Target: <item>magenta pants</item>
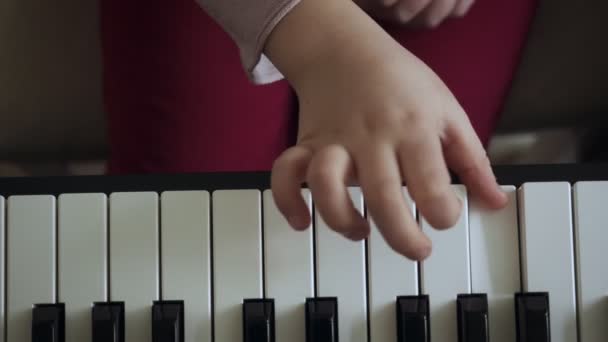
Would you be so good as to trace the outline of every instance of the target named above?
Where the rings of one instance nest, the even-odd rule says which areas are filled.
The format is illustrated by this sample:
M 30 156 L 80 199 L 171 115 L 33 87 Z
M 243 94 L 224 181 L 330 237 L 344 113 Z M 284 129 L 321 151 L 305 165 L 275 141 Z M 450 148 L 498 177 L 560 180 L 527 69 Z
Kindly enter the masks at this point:
M 295 143 L 297 128 L 297 98 L 285 81 L 263 86 L 252 85 L 247 79 L 241 66 L 235 45 L 214 21 L 192 0 L 149 0 L 144 2 L 115 0 L 101 0 L 104 101 L 108 122 L 110 149 L 108 172 L 113 173 L 240 171 L 270 170 L 273 161 L 282 151 Z M 435 30 L 410 30 L 399 27 L 385 27 L 391 35 L 430 66 L 446 83 L 466 111 L 480 139 L 487 144 L 495 127 L 523 48 L 538 0 L 478 0 L 465 18 L 449 20 Z

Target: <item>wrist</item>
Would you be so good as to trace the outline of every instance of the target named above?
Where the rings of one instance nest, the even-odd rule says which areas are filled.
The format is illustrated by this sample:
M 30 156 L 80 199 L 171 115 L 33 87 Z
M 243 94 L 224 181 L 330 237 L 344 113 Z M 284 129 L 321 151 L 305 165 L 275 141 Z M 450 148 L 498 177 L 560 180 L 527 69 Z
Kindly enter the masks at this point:
M 298 89 L 298 84 L 303 82 L 312 71 L 326 65 L 364 59 L 378 59 L 386 55 L 386 45 L 381 44 L 390 38 L 377 24 L 354 3 L 350 0 L 302 0 L 299 4 L 279 22 L 269 36 L 265 48 L 265 53 L 273 63 L 294 86 Z

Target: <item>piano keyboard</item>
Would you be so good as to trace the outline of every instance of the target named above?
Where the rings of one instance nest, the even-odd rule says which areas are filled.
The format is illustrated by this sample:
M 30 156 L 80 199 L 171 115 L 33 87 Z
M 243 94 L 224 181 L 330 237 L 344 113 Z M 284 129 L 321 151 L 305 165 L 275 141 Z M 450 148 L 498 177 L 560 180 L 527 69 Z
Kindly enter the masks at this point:
M 412 262 L 391 251 L 374 228 L 368 240 L 355 243 L 333 233 L 316 213 L 308 190 L 302 189 L 314 218 L 312 228 L 300 233 L 290 229 L 271 198 L 268 173 L 249 173 L 151 176 L 115 176 L 0 179 L 0 340 L 8 342 L 41 341 L 184 342 L 205 341 L 228 342 L 308 342 L 437 341 L 441 342 L 516 341 L 592 342 L 608 340 L 608 273 L 605 266 L 608 246 L 608 168 L 604 165 L 495 167 L 496 176 L 511 200 L 505 209 L 490 212 L 481 208 L 456 181 L 454 185 L 465 205 L 459 222 L 449 231 L 435 231 L 420 217 L 421 227 L 433 242 L 433 254 L 422 263 Z M 365 204 L 359 188 L 351 187 L 349 192 L 358 210 L 365 213 Z M 404 186 L 409 211 L 417 211 Z

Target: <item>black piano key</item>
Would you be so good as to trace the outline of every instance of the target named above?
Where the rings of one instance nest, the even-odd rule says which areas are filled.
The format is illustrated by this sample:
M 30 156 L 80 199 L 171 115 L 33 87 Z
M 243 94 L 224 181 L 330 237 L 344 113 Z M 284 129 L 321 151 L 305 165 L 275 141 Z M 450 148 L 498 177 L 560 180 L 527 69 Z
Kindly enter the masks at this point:
M 243 342 L 275 342 L 275 324 L 274 303 L 274 299 L 245 299 L 243 302 Z
M 551 338 L 550 333 L 550 323 L 549 294 L 546 292 L 532 292 L 528 293 L 515 293 L 515 300 L 516 319 L 517 339 L 518 342 L 550 342 Z
M 430 342 L 430 327 L 429 304 L 429 299 L 428 295 L 421 295 L 417 296 L 398 296 L 396 305 L 397 309 L 396 315 L 397 319 L 397 342 Z
M 32 318 L 31 334 L 32 338 L 32 342 L 65 342 L 65 306 L 62 302 L 56 304 L 35 304 L 33 309 Z
M 175 300 L 171 301 L 154 301 L 152 311 L 152 342 L 184 342 L 184 301 L 180 300 Z
M 488 302 L 486 294 L 459 294 L 457 297 L 457 309 L 458 331 L 458 336 L 459 342 L 489 342 Z
M 95 302 L 92 309 L 92 342 L 125 342 L 125 317 L 124 302 Z
M 338 329 L 338 302 L 336 297 L 320 297 L 318 298 L 307 298 L 305 310 L 306 312 L 306 342 L 336 342 L 339 340 Z

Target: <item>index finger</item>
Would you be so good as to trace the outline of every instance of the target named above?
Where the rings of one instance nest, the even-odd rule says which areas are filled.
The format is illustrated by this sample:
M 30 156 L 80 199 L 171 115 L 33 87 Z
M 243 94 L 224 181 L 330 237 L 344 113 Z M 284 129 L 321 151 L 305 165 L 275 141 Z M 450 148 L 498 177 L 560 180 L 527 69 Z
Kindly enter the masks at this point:
M 499 187 L 491 167 L 490 161 L 476 133 L 473 129 L 468 120 L 461 123 L 454 123 L 448 124 L 446 135 L 446 142 L 444 145 L 444 154 L 448 165 L 459 177 L 461 181 L 473 195 L 479 198 L 483 204 L 492 209 L 498 209 L 503 207 L 507 202 L 507 197 Z

